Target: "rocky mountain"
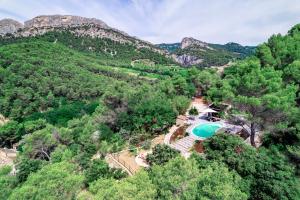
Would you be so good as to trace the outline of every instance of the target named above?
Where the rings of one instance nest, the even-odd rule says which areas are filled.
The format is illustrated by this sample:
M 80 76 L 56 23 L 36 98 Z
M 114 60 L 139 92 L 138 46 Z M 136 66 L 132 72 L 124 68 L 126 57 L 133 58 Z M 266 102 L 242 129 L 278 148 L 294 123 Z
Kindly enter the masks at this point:
M 96 24 L 102 27 L 103 28 L 110 28 L 109 26 L 102 21 L 98 19 L 92 18 L 87 18 L 78 16 L 66 15 L 54 15 L 50 16 L 45 15 L 41 16 L 38 16 L 30 20 L 24 22 L 24 24 L 25 28 L 29 28 L 34 27 L 38 28 L 47 27 L 61 27 L 78 26 L 86 24 Z
M 175 43 L 167 44 L 165 43 L 156 45 L 159 47 L 166 50 L 171 54 L 173 59 L 184 66 L 188 66 L 195 65 L 203 67 L 224 65 L 232 60 L 246 57 L 253 54 L 255 50 L 255 47 L 249 46 L 243 46 L 239 44 L 235 43 L 228 43 L 224 45 L 207 43 L 190 37 L 186 37 L 182 39 L 181 43 Z
M 76 50 L 95 54 L 104 64 L 115 65 L 130 65 L 134 61 L 147 61 L 160 64 L 167 64 L 174 63 L 174 61 L 166 50 L 160 48 L 148 42 L 129 35 L 126 33 L 111 27 L 99 19 L 68 15 L 43 15 L 24 22 L 24 25 L 14 20 L 6 19 L 0 21 L 0 46 L 2 45 L 20 42 L 26 42 L 30 40 L 40 40 L 55 43 L 61 43 L 68 47 Z
M 253 47 L 244 47 L 235 43 L 230 43 L 223 45 L 207 43 L 190 37 L 183 38 L 181 43 L 154 45 L 148 42 L 129 35 L 126 33 L 111 27 L 99 19 L 68 15 L 42 15 L 24 22 L 24 24 L 11 19 L 6 19 L 0 20 L 0 44 L 5 44 L 18 41 L 23 41 L 32 38 L 36 38 L 50 42 L 59 42 L 71 48 L 82 51 L 94 52 L 110 60 L 127 60 L 127 64 L 135 60 L 149 60 L 156 63 L 178 63 L 184 66 L 189 66 L 194 65 L 202 67 L 226 65 L 229 61 L 239 58 L 242 58 L 254 52 Z
M 199 40 L 197 40 L 191 37 L 186 37 L 182 39 L 181 44 L 181 49 L 189 48 L 193 46 L 197 46 L 198 47 L 212 49 L 209 46 L 209 44 L 201 41 Z
M 30 37 L 34 37 L 43 35 L 50 32 L 68 32 L 78 37 L 85 37 L 103 39 L 108 39 L 114 42 L 123 44 L 132 45 L 139 49 L 148 49 L 157 53 L 165 55 L 166 51 L 163 50 L 150 43 L 131 36 L 121 31 L 111 27 L 99 19 L 68 15 L 41 15 L 43 16 L 38 16 L 30 20 L 24 22 L 24 25 L 14 20 L 8 19 L 0 20 L 0 35 L 2 38 L 15 37 L 13 38 Z M 91 46 L 90 50 L 94 49 Z

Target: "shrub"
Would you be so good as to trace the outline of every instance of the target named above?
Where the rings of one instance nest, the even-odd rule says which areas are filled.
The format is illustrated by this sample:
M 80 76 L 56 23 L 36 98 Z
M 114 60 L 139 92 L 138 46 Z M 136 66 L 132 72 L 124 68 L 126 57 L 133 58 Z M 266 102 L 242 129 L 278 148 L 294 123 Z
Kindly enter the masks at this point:
M 151 140 L 147 140 L 143 142 L 142 147 L 144 150 L 149 150 L 151 147 Z
M 179 152 L 177 150 L 173 149 L 166 145 L 163 145 L 159 144 L 154 147 L 152 154 L 148 154 L 146 159 L 149 164 L 150 165 L 154 165 L 154 164 L 158 165 L 162 165 L 169 161 L 170 160 L 178 156 L 179 154 Z
M 194 107 L 192 107 L 189 111 L 189 115 L 198 115 L 199 114 L 198 110 Z

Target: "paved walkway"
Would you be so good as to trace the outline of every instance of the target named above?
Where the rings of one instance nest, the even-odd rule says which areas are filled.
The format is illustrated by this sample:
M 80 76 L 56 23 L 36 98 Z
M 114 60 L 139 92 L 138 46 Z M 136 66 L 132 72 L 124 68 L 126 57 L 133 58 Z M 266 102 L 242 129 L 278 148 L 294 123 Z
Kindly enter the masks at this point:
M 171 136 L 172 136 L 179 127 L 178 127 L 175 125 L 173 125 L 169 130 L 167 134 L 165 135 L 164 140 L 164 144 L 169 145 L 170 143 Z
M 186 114 L 184 115 L 189 116 L 188 112 L 191 108 L 195 107 L 198 111 L 199 112 L 200 112 L 206 109 L 208 106 L 204 100 L 202 99 L 204 98 L 194 98 L 190 104 L 189 109 L 188 107 Z
M 170 147 L 174 148 L 175 149 L 179 150 L 183 157 L 187 158 L 189 157 L 191 153 L 190 154 L 190 149 L 193 147 L 195 140 L 193 137 L 189 136 L 182 138 L 171 144 L 170 143 Z
M 175 149 L 179 150 L 182 155 L 186 158 L 190 156 L 190 151 L 194 144 L 195 140 L 192 136 L 188 136 L 178 140 L 173 143 L 170 142 L 171 137 L 176 131 L 180 126 L 173 125 L 169 130 L 164 139 L 164 144 L 166 144 Z M 203 99 L 204 98 L 194 98 L 191 102 L 187 111 L 185 115 L 187 119 L 184 123 L 186 124 L 193 125 L 198 124 L 201 122 L 203 123 L 208 121 L 200 119 L 204 114 L 200 112 L 204 110 L 208 107 L 208 106 Z M 194 118 L 196 120 L 192 120 L 188 119 L 189 114 L 188 111 L 193 107 L 197 109 L 200 114 Z

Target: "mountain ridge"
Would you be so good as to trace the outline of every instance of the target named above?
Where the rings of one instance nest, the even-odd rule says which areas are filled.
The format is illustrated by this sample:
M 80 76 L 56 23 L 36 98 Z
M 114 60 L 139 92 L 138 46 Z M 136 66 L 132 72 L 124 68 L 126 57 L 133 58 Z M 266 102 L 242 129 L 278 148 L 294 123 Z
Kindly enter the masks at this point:
M 211 65 L 224 65 L 231 61 L 231 60 L 243 58 L 253 54 L 256 47 L 252 46 L 244 46 L 237 43 L 231 42 L 224 44 L 216 44 L 204 42 L 191 37 L 184 37 L 180 43 L 172 43 L 168 44 L 168 43 L 157 44 L 157 46 L 166 50 L 172 55 L 173 59 L 180 63 L 182 65 L 187 67 L 193 65 L 195 65 L 207 67 Z M 214 55 L 218 55 L 217 57 Z
M 11 38 L 47 37 L 47 41 L 57 42 L 57 40 L 72 48 L 75 46 L 86 51 L 93 51 L 110 55 L 113 57 L 117 54 L 124 54 L 124 50 L 129 49 L 140 52 L 144 56 L 133 56 L 131 60 L 142 59 L 148 59 L 153 57 L 153 53 L 160 54 L 163 58 L 155 59 L 156 63 L 160 60 L 173 60 L 172 62 L 187 67 L 194 65 L 200 67 L 219 66 L 224 65 L 233 60 L 246 57 L 254 52 L 253 48 L 245 47 L 236 43 L 228 43 L 224 45 L 207 43 L 191 37 L 184 37 L 180 43 L 166 44 L 161 44 L 155 45 L 147 41 L 142 40 L 117 29 L 109 26 L 100 19 L 83 17 L 71 15 L 40 15 L 24 22 L 24 24 L 12 19 L 6 19 L 0 20 L 0 36 L 1 40 Z M 74 44 L 81 40 L 81 45 Z M 115 46 L 114 42 L 119 43 L 119 47 Z M 95 40 L 98 39 L 105 40 L 101 42 Z M 150 54 L 147 55 L 145 48 Z M 128 45 L 133 47 L 122 47 Z M 107 39 L 113 42 L 105 41 Z M 68 35 L 65 33 L 71 33 Z
M 160 48 L 151 43 L 129 35 L 124 32 L 109 26 L 101 20 L 70 15 L 41 15 L 24 22 L 24 25 L 14 20 L 0 20 L 0 43 L 1 45 L 25 41 L 33 39 L 41 40 L 54 43 L 59 42 L 70 48 L 89 53 L 94 53 L 100 56 L 104 60 L 113 65 L 117 62 L 125 63 L 129 66 L 132 61 L 147 59 L 158 64 L 175 63 L 169 55 L 167 51 Z
M 40 15 L 24 22 L 24 25 L 16 20 L 10 19 L 6 19 L 0 20 L 0 36 L 5 37 L 27 37 L 41 35 L 51 31 L 58 31 L 67 30 L 78 36 L 89 36 L 95 38 L 107 38 L 117 42 L 133 44 L 138 48 L 147 48 L 161 54 L 166 54 L 167 52 L 157 47 L 153 44 L 147 41 L 142 40 L 134 36 L 131 36 L 126 33 L 115 28 L 110 27 L 106 23 L 101 20 L 94 18 L 89 18 L 71 15 Z

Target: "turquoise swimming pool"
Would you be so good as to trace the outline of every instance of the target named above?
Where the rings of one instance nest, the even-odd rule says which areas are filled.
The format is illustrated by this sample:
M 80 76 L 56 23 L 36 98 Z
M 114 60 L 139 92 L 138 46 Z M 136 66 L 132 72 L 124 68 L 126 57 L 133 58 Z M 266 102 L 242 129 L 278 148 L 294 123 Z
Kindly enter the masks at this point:
M 193 134 L 197 137 L 201 139 L 205 139 L 210 137 L 214 135 L 214 134 L 218 129 L 222 127 L 222 125 L 221 124 L 213 123 L 208 123 L 204 124 L 201 124 L 193 128 L 192 133 Z

